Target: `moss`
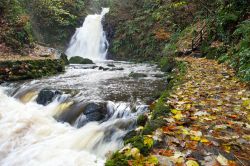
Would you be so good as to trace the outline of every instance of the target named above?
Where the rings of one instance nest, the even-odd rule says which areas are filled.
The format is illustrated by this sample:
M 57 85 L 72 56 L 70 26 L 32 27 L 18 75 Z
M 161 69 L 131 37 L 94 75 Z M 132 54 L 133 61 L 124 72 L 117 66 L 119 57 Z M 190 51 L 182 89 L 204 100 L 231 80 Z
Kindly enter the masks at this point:
M 164 118 L 156 118 L 158 119 L 153 119 L 148 121 L 145 126 L 143 130 L 143 134 L 146 135 L 152 134 L 156 129 L 161 127 L 166 124 L 166 121 L 162 119 Z
M 130 158 L 123 154 L 118 152 L 114 153 L 111 157 L 111 158 L 106 161 L 105 166 L 129 166 L 128 161 Z
M 5 81 L 12 81 L 28 79 L 41 78 L 39 77 L 50 76 L 59 73 L 63 72 L 65 70 L 65 66 L 63 61 L 61 60 L 52 60 L 49 59 L 45 60 L 37 60 L 17 61 L 9 61 L 1 62 L 0 65 L 0 69 L 6 69 L 6 68 L 11 72 L 6 72 L 1 74 L 5 75 L 4 80 Z
M 146 123 L 148 119 L 147 115 L 143 114 L 144 115 L 140 115 L 137 119 L 137 125 L 141 126 L 145 126 Z
M 125 144 L 129 144 L 129 143 L 134 147 L 139 149 L 141 154 L 145 155 L 146 156 L 149 154 L 152 147 L 147 145 L 147 144 L 144 143 L 144 136 L 140 135 L 139 136 L 135 136 L 132 138 L 125 141 Z
M 73 56 L 75 57 L 71 57 L 69 61 L 70 64 L 94 64 L 92 60 L 85 58 L 83 58 L 79 56 Z

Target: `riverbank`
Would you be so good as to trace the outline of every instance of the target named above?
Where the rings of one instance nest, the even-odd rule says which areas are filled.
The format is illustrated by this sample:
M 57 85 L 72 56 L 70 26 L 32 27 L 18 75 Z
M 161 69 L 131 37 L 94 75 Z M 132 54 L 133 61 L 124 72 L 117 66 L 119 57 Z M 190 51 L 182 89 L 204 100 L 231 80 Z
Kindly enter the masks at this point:
M 54 75 L 65 71 L 65 65 L 63 61 L 64 60 L 58 59 L 30 59 L 28 60 L 24 59 L 22 60 L 10 60 L 0 61 L 0 83 L 6 81 L 15 81 L 28 79 L 32 79 L 39 78 L 41 77 Z
M 141 125 L 137 130 L 137 135 L 125 141 L 126 147 L 113 155 L 106 163 L 107 166 L 120 165 L 183 165 L 183 164 L 190 165 L 249 165 L 248 159 L 250 146 L 249 143 L 249 109 L 250 105 L 249 100 L 249 86 L 245 83 L 240 82 L 235 76 L 235 72 L 224 64 L 218 64 L 215 60 L 199 59 L 188 57 L 184 58 L 177 58 L 179 63 L 188 62 L 186 73 L 184 74 L 179 73 L 175 80 L 171 90 L 168 89 L 156 103 L 151 106 L 152 111 L 148 118 L 148 122 Z

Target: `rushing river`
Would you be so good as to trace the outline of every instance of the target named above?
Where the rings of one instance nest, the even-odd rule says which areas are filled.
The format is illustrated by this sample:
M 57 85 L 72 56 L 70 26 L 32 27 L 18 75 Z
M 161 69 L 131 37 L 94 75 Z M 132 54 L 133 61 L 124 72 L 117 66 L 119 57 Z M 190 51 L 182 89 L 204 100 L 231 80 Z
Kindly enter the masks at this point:
M 71 65 L 67 67 L 65 73 L 57 76 L 35 80 L 6 83 L 0 86 L 0 166 L 98 166 L 103 166 L 108 155 L 123 147 L 123 139 L 125 135 L 136 127 L 136 120 L 138 116 L 149 112 L 148 106 L 152 101 L 152 97 L 158 92 L 162 91 L 166 84 L 163 74 L 159 71 L 155 65 L 145 64 L 138 64 L 125 62 L 105 61 L 108 45 L 102 26 L 102 19 L 109 9 L 104 9 L 100 15 L 96 14 L 87 16 L 82 26 L 77 29 L 66 52 L 69 57 L 77 55 L 85 58 L 89 58 L 95 60 L 95 64 L 91 65 Z
M 155 92 L 163 89 L 166 81 L 158 76 L 162 74 L 154 65 L 107 61 L 93 65 L 72 65 L 67 68 L 65 73 L 57 76 L 35 80 L 5 84 L 0 87 L 0 165 L 11 166 L 33 165 L 31 166 L 43 165 L 82 165 L 86 166 L 99 165 L 104 165 L 105 159 L 108 154 L 122 147 L 123 143 L 122 139 L 128 132 L 136 127 L 136 119 L 139 115 L 149 111 L 147 106 Z M 142 73 L 148 77 L 134 78 L 129 76 L 131 72 Z M 43 100 L 53 99 L 51 102 L 43 103 Z M 48 97 L 51 92 L 54 92 L 54 96 Z

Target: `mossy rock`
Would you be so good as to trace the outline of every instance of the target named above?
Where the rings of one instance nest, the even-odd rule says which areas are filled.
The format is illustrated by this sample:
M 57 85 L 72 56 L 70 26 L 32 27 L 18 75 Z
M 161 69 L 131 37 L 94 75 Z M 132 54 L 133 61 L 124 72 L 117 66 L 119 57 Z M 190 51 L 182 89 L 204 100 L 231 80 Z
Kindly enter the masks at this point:
M 111 158 L 106 161 L 105 166 L 129 166 L 128 163 L 128 162 L 131 158 L 128 157 L 124 154 L 117 152 L 115 153 L 111 156 Z
M 147 115 L 143 114 L 144 115 L 140 115 L 137 119 L 137 125 L 141 126 L 145 126 L 146 123 L 148 119 Z
M 85 58 L 83 58 L 79 56 L 74 56 L 76 57 L 71 57 L 69 61 L 70 64 L 94 64 L 92 60 Z
M 60 57 L 61 60 L 64 60 L 62 61 L 66 64 L 64 65 L 69 65 L 69 61 L 67 55 L 63 53 L 62 53 Z
M 139 149 L 141 154 L 145 155 L 146 157 L 149 154 L 152 147 L 153 146 L 146 145 L 144 139 L 145 141 L 144 136 L 140 135 L 139 136 L 135 136 L 130 139 L 126 140 L 125 143 L 125 144 L 129 144 L 129 143 L 134 147 Z

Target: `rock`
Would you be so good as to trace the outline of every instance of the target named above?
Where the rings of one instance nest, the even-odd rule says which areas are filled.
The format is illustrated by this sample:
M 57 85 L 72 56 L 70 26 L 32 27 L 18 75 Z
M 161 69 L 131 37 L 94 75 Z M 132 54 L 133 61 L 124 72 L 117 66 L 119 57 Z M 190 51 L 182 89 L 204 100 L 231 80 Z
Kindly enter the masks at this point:
M 99 121 L 103 119 L 104 119 L 107 114 L 107 110 L 106 105 L 105 103 L 91 103 L 87 105 L 84 109 L 85 110 L 84 113 L 89 121 Z
M 107 64 L 108 67 L 115 67 L 115 65 L 113 64 Z
M 62 59 L 65 64 L 65 65 L 69 65 L 69 61 L 66 54 L 62 53 L 60 57 L 60 59 Z
M 93 121 L 101 121 L 105 119 L 107 117 L 108 113 L 106 105 L 106 103 L 89 103 L 83 108 L 84 110 L 80 116 L 84 118 L 80 118 L 80 119 L 77 123 L 77 127 L 79 128 L 83 126 L 87 123 Z
M 109 70 L 109 68 L 105 68 L 101 66 L 100 65 L 99 70 L 101 70 L 105 71 Z
M 159 78 L 161 78 L 165 76 L 164 74 L 155 74 L 154 77 Z
M 62 94 L 62 93 L 56 90 L 52 90 L 44 89 L 40 91 L 36 100 L 38 104 L 40 104 L 45 106 L 52 102 L 57 96 Z
M 140 115 L 137 119 L 137 125 L 140 126 L 145 126 L 145 125 L 148 120 L 148 119 L 147 115 L 143 114 L 144 115 Z
M 120 70 L 120 71 L 125 69 L 121 67 L 119 68 L 113 68 L 109 69 L 109 71 L 113 71 Z
M 83 58 L 79 56 L 74 56 L 76 57 L 71 57 L 69 61 L 70 64 L 94 64 L 92 60 L 85 58 Z
M 155 156 L 158 160 L 160 166 L 174 166 L 174 164 L 168 157 L 159 155 L 155 155 Z
M 129 78 L 130 77 L 136 78 L 147 77 L 147 74 L 141 73 L 137 73 L 132 72 L 129 74 Z
M 184 53 L 185 56 L 189 55 L 193 52 L 190 50 L 186 50 Z

